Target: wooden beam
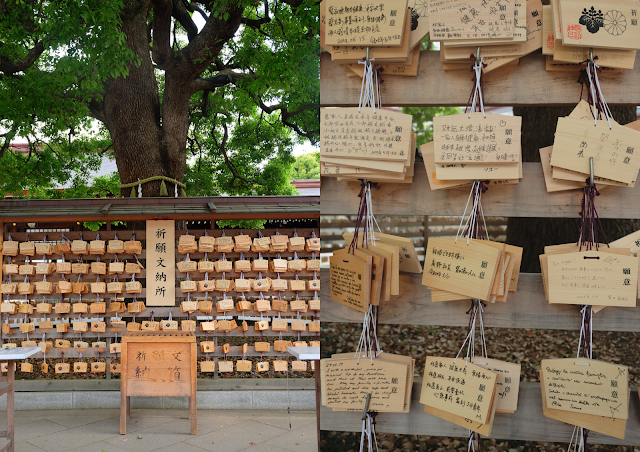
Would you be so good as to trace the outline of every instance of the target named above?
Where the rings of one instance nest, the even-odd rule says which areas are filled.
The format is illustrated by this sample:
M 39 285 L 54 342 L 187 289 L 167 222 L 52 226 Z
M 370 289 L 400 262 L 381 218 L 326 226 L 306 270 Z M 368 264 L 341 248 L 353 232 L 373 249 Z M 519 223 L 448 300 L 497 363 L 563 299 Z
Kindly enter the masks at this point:
M 15 392 L 55 392 L 78 391 L 120 391 L 120 380 L 52 380 L 38 379 L 36 380 L 18 380 L 15 384 Z M 286 379 L 253 379 L 229 378 L 215 380 L 208 378 L 201 378 L 197 383 L 199 391 L 255 390 L 286 390 L 287 384 Z M 290 390 L 313 390 L 315 383 L 312 379 L 291 378 L 288 383 Z
M 550 304 L 545 300 L 541 274 L 520 274 L 517 293 L 510 293 L 506 303 L 489 304 L 484 308 L 483 321 L 485 327 L 558 329 L 579 331 L 581 322 L 578 306 L 568 305 Z M 378 321 L 382 324 L 398 324 L 456 326 L 468 326 L 468 316 L 464 313 L 470 308 L 470 299 L 435 303 L 431 301 L 431 291 L 421 284 L 422 275 L 401 273 L 400 278 L 401 294 L 388 302 L 380 303 Z M 640 331 L 640 309 L 607 307 L 594 315 L 593 328 L 597 331 L 624 331 L 635 332 Z M 322 302 L 321 321 L 326 322 L 347 322 L 360 323 L 364 320 L 362 313 L 331 300 L 328 270 L 321 273 L 321 296 Z
M 518 185 L 510 185 L 490 186 L 487 192 L 482 195 L 484 216 L 578 218 L 583 192 L 576 190 L 548 193 L 546 189 L 541 163 L 523 163 L 523 178 Z M 470 186 L 462 188 L 431 191 L 424 165 L 416 165 L 413 184 L 380 183 L 378 189 L 372 190 L 373 211 L 375 215 L 436 215 L 441 216 L 462 215 L 469 196 Z M 640 184 L 636 184 L 635 188 L 619 187 L 609 187 L 603 188 L 596 200 L 599 218 L 631 219 L 640 218 Z M 360 182 L 339 181 L 332 177 L 322 177 L 321 184 L 322 215 L 339 215 L 358 213 Z
M 574 426 L 548 418 L 543 415 L 540 383 L 520 383 L 518 409 L 512 414 L 497 414 L 490 437 L 505 440 L 519 440 L 569 443 Z M 421 390 L 421 382 L 414 382 L 410 413 L 379 413 L 376 417 L 376 432 L 468 438 L 468 430 L 424 412 L 424 405 L 419 402 Z M 640 444 L 640 430 L 637 425 L 640 414 L 640 404 L 636 387 L 632 389 L 625 439 L 621 440 L 592 431 L 589 432 L 589 443 L 598 444 L 635 445 Z M 361 413 L 349 412 L 337 412 L 323 406 L 320 413 L 321 430 L 359 432 L 362 428 Z
M 581 86 L 577 82 L 579 75 L 578 71 L 562 72 L 547 72 L 545 66 L 545 58 L 539 51 L 520 59 L 518 66 L 505 66 L 482 76 L 484 102 L 485 106 L 530 106 L 575 105 L 579 102 Z M 421 51 L 417 77 L 382 76 L 381 99 L 384 106 L 467 106 L 472 86 L 471 63 L 468 70 L 444 72 L 438 51 Z M 349 78 L 341 65 L 335 64 L 328 53 L 322 53 L 320 69 L 320 106 L 354 107 L 358 105 L 361 88 L 360 77 Z M 607 75 L 604 71 L 599 77 L 602 91 L 610 105 L 640 105 L 640 73 L 636 70 L 625 70 L 619 75 Z M 640 53 L 636 57 L 636 68 L 640 66 Z

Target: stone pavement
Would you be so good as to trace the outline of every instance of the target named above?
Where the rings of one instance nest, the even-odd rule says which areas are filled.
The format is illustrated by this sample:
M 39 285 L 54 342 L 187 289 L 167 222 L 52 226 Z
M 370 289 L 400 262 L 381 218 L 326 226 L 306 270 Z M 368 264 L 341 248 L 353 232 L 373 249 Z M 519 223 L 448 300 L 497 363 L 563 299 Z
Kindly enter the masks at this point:
M 190 425 L 186 410 L 156 409 L 131 409 L 131 418 L 127 422 L 127 435 L 119 435 L 119 409 L 75 409 L 62 410 L 16 411 L 15 426 L 16 445 L 15 452 L 124 452 L 191 452 L 216 451 L 233 452 L 241 451 L 262 452 L 272 451 L 295 452 L 317 451 L 316 418 L 314 411 L 291 411 L 291 431 L 287 411 L 235 410 L 198 410 L 198 435 L 190 435 Z M 1 429 L 6 425 L 6 413 L 0 413 Z

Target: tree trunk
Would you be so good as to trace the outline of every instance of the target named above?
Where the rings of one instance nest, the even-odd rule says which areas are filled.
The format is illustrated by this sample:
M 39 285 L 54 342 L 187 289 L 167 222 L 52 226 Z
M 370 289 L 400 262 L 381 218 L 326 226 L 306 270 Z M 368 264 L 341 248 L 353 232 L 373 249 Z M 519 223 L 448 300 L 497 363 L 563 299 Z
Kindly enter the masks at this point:
M 540 272 L 539 255 L 544 253 L 544 246 L 565 243 L 577 242 L 580 228 L 580 220 L 576 218 L 508 218 L 507 243 L 524 248 L 521 268 L 521 272 Z M 514 107 L 514 115 L 522 117 L 522 154 L 524 162 L 540 162 L 539 149 L 553 144 L 557 121 L 558 117 L 567 116 L 574 107 Z M 602 226 L 609 242 L 640 229 L 640 220 L 619 219 L 603 219 Z M 611 107 L 614 118 L 622 125 L 636 120 L 636 107 Z M 581 206 L 576 204 L 574 213 L 579 213 Z M 596 208 L 599 201 L 596 197 Z

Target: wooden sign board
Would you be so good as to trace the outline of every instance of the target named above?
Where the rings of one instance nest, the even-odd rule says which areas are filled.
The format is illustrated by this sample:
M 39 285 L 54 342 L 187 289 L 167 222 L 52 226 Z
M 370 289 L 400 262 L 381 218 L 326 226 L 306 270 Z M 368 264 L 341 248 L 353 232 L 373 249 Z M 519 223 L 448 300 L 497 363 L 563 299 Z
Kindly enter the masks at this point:
M 640 162 L 640 150 L 634 150 L 640 137 L 640 132 L 612 123 L 610 130 L 607 121 L 600 120 L 594 125 L 593 121 L 589 121 L 566 117 L 559 118 L 554 141 L 554 150 L 551 160 L 551 166 L 577 171 L 584 174 L 589 174 L 589 158 L 594 157 L 594 175 L 620 182 L 629 183 L 636 179 Z
M 325 43 L 332 46 L 337 45 L 393 46 L 400 45 L 402 41 L 407 0 L 387 0 L 375 4 L 365 2 L 361 0 L 327 0 L 326 6 L 325 31 Z
M 549 297 L 549 304 L 570 304 L 629 307 L 635 307 L 638 288 L 638 258 L 629 256 L 611 254 L 599 251 L 585 251 L 575 253 L 551 255 L 547 257 L 547 277 Z
M 320 151 L 322 157 L 340 157 L 354 159 L 370 159 L 400 161 L 408 161 L 408 153 L 411 144 L 412 116 L 404 113 L 378 109 L 368 108 L 349 107 L 351 108 L 321 108 L 321 142 Z
M 404 400 L 407 387 L 407 374 L 409 367 L 405 364 L 389 361 L 379 358 L 371 360 L 366 358 L 350 358 L 342 359 L 329 358 L 321 360 L 321 381 L 323 397 L 323 404 L 331 408 L 352 411 L 362 411 L 366 402 L 367 394 L 372 393 L 369 407 L 371 411 L 388 412 L 402 412 L 405 404 Z
M 460 238 L 456 242 L 455 238 L 429 238 L 425 255 L 425 271 L 423 275 L 422 284 L 431 287 L 447 291 L 453 291 L 471 298 L 478 298 L 486 301 L 490 295 L 500 256 L 501 250 L 477 240 L 470 240 L 468 244 L 466 239 Z
M 517 407 L 521 369 L 521 365 L 514 363 L 481 357 L 475 357 L 470 360 L 475 364 L 497 374 L 496 405 L 495 412 L 504 413 L 512 413 L 516 411 Z
M 498 0 L 491 0 L 479 3 L 468 0 L 429 0 L 427 3 L 429 8 L 428 13 L 430 25 L 430 40 L 435 41 L 448 41 L 468 39 L 489 39 L 513 37 L 515 26 L 514 2 L 505 3 Z
M 601 47 L 619 49 L 640 49 L 640 28 L 637 21 L 638 6 L 633 1 L 619 0 L 596 1 L 587 3 L 579 0 L 564 0 L 558 1 L 563 44 L 585 47 Z
M 424 404 L 470 420 L 485 424 L 489 417 L 493 394 L 496 387 L 497 378 L 496 374 L 472 363 L 467 363 L 464 358 L 447 358 L 428 356 L 426 363 L 420 402 Z
M 146 306 L 175 306 L 175 222 L 172 220 L 148 220 L 146 223 L 146 236 L 147 270 L 150 275 L 147 279 L 146 296 Z
M 521 117 L 487 113 L 485 118 L 482 113 L 471 113 L 471 117 L 467 114 L 440 116 L 433 118 L 434 136 L 434 153 L 436 163 L 518 163 L 521 159 Z
M 181 342 L 164 343 L 142 342 L 127 342 L 126 366 L 127 394 L 148 396 L 160 394 L 174 396 L 190 396 L 191 384 L 191 343 Z
M 547 406 L 551 408 L 576 413 L 598 416 L 606 416 L 616 419 L 628 419 L 628 368 L 624 366 L 611 364 L 595 360 L 583 358 L 556 359 L 542 360 L 541 365 L 544 377 L 543 384 L 545 388 Z
M 347 253 L 330 256 L 330 273 L 331 299 L 344 305 L 352 307 L 362 312 L 366 312 L 370 301 L 371 279 L 371 267 L 366 261 Z

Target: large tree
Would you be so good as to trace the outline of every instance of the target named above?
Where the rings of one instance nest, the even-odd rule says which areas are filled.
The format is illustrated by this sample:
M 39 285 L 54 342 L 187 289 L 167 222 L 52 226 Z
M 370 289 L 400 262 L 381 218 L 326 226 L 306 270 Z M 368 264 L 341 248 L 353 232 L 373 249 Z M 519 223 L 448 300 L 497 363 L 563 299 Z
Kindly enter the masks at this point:
M 71 142 L 78 131 L 90 128 L 92 118 L 100 121 L 110 142 L 105 148 L 113 150 L 122 184 L 155 176 L 165 176 L 182 181 L 186 173 L 193 189 L 200 188 L 200 194 L 225 193 L 261 194 L 284 189 L 283 167 L 294 162 L 289 151 L 298 139 L 318 140 L 319 69 L 318 8 L 317 0 L 221 0 L 205 1 L 167 0 L 0 0 L 0 123 L 4 140 L 0 145 L 0 166 L 5 166 L 9 142 L 18 134 L 43 149 L 51 141 L 57 142 L 48 157 L 62 159 L 67 155 L 59 150 L 63 141 Z M 143 196 L 157 196 L 160 192 L 160 180 L 144 185 Z M 19 172 L 20 159 L 11 158 L 12 168 Z M 277 187 L 269 186 L 269 177 L 275 178 Z M 46 159 L 48 154 L 41 152 L 34 159 Z

